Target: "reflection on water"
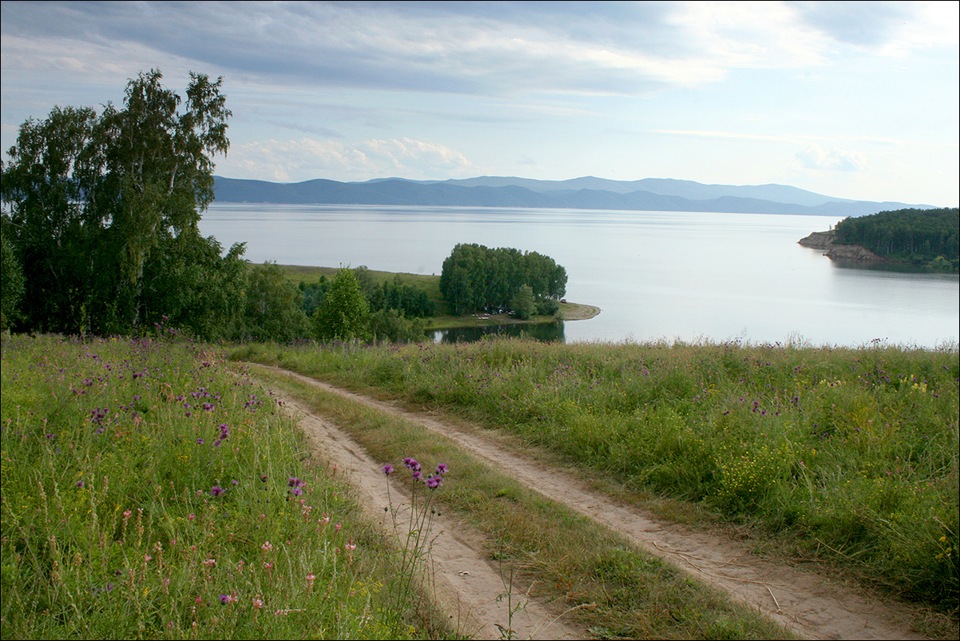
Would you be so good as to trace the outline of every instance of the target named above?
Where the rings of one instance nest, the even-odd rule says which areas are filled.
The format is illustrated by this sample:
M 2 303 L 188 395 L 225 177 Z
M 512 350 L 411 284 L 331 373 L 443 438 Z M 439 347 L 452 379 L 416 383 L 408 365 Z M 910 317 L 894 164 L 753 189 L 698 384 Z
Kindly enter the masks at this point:
M 552 323 L 494 325 L 481 327 L 466 327 L 432 331 L 428 333 L 434 342 L 441 343 L 474 342 L 482 339 L 487 336 L 529 338 L 544 342 L 565 342 L 563 321 L 557 321 Z

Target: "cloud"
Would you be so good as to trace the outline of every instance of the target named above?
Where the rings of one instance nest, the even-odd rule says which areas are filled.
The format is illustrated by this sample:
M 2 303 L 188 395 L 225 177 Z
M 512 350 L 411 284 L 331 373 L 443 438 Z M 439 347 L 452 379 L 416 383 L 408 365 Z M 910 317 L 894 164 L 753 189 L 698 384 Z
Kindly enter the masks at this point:
M 345 181 L 361 181 L 373 178 L 398 177 L 413 179 L 432 179 L 439 175 L 466 177 L 475 175 L 478 170 L 462 153 L 440 144 L 407 138 L 372 139 L 356 143 L 303 138 L 298 140 L 271 140 L 232 146 L 226 159 L 221 159 L 217 165 L 217 173 L 235 178 L 253 178 L 281 182 L 297 182 L 322 176 L 331 179 Z
M 3 3 L 4 57 L 17 54 L 26 41 L 56 50 L 91 49 L 85 70 L 134 58 L 139 62 L 159 54 L 193 66 L 239 77 L 241 82 L 445 93 L 499 95 L 546 93 L 642 95 L 671 86 L 693 87 L 723 79 L 732 70 L 746 68 L 790 68 L 826 63 L 837 42 L 900 47 L 928 33 L 943 3 L 764 3 L 759 11 L 755 3 L 526 3 L 364 3 L 160 2 L 126 3 L 49 2 L 36 4 Z M 34 64 L 52 68 L 63 63 L 63 55 L 33 50 Z
M 812 169 L 838 171 L 859 171 L 865 168 L 866 162 L 864 156 L 858 152 L 836 149 L 825 149 L 817 145 L 809 145 L 795 154 L 805 168 Z

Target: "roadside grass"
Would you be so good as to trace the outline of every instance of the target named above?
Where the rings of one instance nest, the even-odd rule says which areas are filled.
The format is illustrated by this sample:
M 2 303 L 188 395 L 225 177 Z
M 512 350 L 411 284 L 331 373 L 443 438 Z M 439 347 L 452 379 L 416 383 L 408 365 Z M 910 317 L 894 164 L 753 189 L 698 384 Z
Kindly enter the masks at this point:
M 391 588 L 398 550 L 384 546 L 378 526 L 364 521 L 348 487 L 314 462 L 296 422 L 282 414 L 268 391 L 224 363 L 213 347 L 147 339 L 71 340 L 64 337 L 4 337 L 0 405 L 0 449 L 2 489 L 0 638 L 276 638 L 342 638 L 403 639 L 456 637 L 419 606 L 423 597 L 409 590 L 400 600 Z
M 956 346 L 925 350 L 875 344 L 856 349 L 788 345 L 698 344 L 552 344 L 501 338 L 476 343 L 363 346 L 243 347 L 234 357 L 272 363 L 357 390 L 402 400 L 414 407 L 440 410 L 507 431 L 528 445 L 542 448 L 590 474 L 618 480 L 622 495 L 664 497 L 663 506 L 691 503 L 708 520 L 721 521 L 749 533 L 759 548 L 793 562 L 816 563 L 872 588 L 931 607 L 950 619 L 948 626 L 956 631 L 958 604 L 958 506 L 958 384 L 960 368 Z
M 443 526 L 443 513 L 451 510 L 487 536 L 487 555 L 500 564 L 504 585 L 503 599 L 512 599 L 513 608 L 523 608 L 523 600 L 534 594 L 549 602 L 558 615 L 581 624 L 598 638 L 751 639 L 796 638 L 752 609 L 732 602 L 728 597 L 695 581 L 583 516 L 543 498 L 506 475 L 494 471 L 447 440 L 408 421 L 346 399 L 275 372 L 252 366 L 251 373 L 274 389 L 281 390 L 297 398 L 348 432 L 373 456 L 384 461 L 396 460 L 410 450 L 419 452 L 424 459 L 445 461 L 449 466 L 443 491 L 434 497 L 434 505 L 441 510 L 436 524 Z M 512 638 L 509 614 L 499 623 L 506 638 Z

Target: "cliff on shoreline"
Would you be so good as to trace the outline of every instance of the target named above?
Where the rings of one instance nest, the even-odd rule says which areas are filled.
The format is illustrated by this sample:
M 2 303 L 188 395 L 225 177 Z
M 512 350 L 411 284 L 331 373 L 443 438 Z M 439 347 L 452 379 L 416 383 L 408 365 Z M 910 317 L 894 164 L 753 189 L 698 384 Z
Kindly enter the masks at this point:
M 896 261 L 880 256 L 860 245 L 842 245 L 833 243 L 834 232 L 814 232 L 797 242 L 802 246 L 825 251 L 824 255 L 833 260 L 879 263 L 891 263 Z

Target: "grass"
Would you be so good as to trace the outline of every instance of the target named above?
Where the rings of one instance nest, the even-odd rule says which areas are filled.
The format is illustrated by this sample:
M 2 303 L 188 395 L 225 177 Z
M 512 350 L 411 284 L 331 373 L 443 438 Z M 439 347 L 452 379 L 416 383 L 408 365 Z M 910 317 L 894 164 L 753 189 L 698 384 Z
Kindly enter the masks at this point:
M 2 497 L 0 637 L 5 638 L 451 638 L 457 634 L 436 623 L 409 581 L 395 574 L 403 551 L 385 545 L 377 527 L 363 520 L 348 488 L 313 459 L 296 424 L 281 413 L 269 392 L 225 364 L 214 349 L 185 343 L 113 339 L 81 342 L 55 337 L 3 339 L 0 426 Z
M 684 344 L 563 345 L 499 338 L 472 344 L 359 347 L 242 348 L 236 357 L 270 362 L 355 389 L 403 400 L 415 407 L 437 409 L 504 430 L 529 446 L 543 448 L 589 474 L 616 480 L 616 491 L 636 501 L 647 495 L 693 505 L 707 517 L 750 532 L 760 548 L 794 562 L 816 563 L 870 587 L 934 608 L 956 620 L 958 596 L 958 386 L 960 371 L 956 347 L 930 351 L 872 344 L 859 349 L 809 347 L 800 345 Z
M 316 412 L 332 419 L 379 460 L 396 460 L 404 451 L 418 451 L 425 460 L 441 460 L 449 463 L 448 482 L 433 500 L 441 514 L 455 511 L 486 536 L 489 557 L 499 563 L 504 581 L 503 599 L 512 599 L 518 609 L 530 594 L 549 601 L 560 617 L 577 622 L 598 638 L 753 639 L 794 638 L 777 625 L 763 618 L 753 609 L 732 603 L 729 598 L 696 582 L 585 517 L 545 499 L 508 476 L 495 471 L 447 441 L 403 419 L 326 392 L 280 374 L 254 368 L 250 371 L 273 387 L 302 399 Z M 508 614 L 499 624 L 504 638 L 513 638 Z

